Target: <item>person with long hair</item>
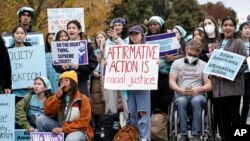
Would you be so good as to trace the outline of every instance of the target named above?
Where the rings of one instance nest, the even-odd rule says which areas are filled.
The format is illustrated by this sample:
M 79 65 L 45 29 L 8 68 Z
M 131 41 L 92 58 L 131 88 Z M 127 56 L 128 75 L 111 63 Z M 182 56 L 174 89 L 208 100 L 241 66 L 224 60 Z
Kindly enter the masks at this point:
M 91 43 L 89 43 L 87 44 L 88 54 L 88 65 L 82 65 L 70 63 L 66 63 L 61 65 L 59 65 L 56 67 L 54 67 L 55 69 L 58 73 L 62 73 L 66 71 L 73 70 L 77 72 L 78 78 L 78 85 L 81 92 L 82 93 L 88 96 L 89 96 L 88 83 L 89 77 L 94 69 L 97 67 L 98 63 L 98 62 L 94 53 L 93 47 L 92 47 Z M 80 22 L 76 20 L 72 20 L 68 22 L 67 26 L 67 30 L 69 37 L 69 41 L 78 41 L 83 40 L 82 29 Z
M 47 53 L 51 52 L 51 43 L 53 40 L 54 34 L 53 33 L 49 33 L 46 35 L 45 42 L 45 52 Z
M 11 88 L 12 82 L 11 78 L 12 74 L 10 60 L 7 48 L 6 49 L 5 43 L 1 35 L 0 36 L 0 69 L 1 67 L 0 72 L 0 92 L 3 91 L 2 93 L 10 94 L 11 92 Z
M 77 75 L 75 71 L 71 70 L 72 71 L 66 71 L 61 74 L 59 78 L 59 82 L 60 86 L 55 94 L 46 100 L 44 106 L 44 111 L 45 115 L 39 116 L 36 121 L 38 132 L 52 132 L 57 134 L 60 133 L 66 134 L 65 141 L 91 141 L 93 137 L 93 130 L 90 124 L 91 120 L 91 107 L 90 102 L 87 96 L 81 94 L 78 88 L 78 80 Z
M 243 97 L 243 105 L 241 113 L 241 120 L 243 124 L 249 124 L 250 126 L 250 111 L 249 113 L 250 105 L 250 70 L 248 69 L 247 69 L 244 74 L 245 84 L 245 89 Z M 250 22 L 245 22 L 241 24 L 239 28 L 239 34 L 240 38 L 244 41 L 245 47 L 247 51 L 248 55 L 250 55 Z
M 212 86 L 213 97 L 218 108 L 220 118 L 220 122 L 222 127 L 222 140 L 229 141 L 231 141 L 230 135 L 231 137 L 230 126 L 233 125 L 240 125 L 241 123 L 240 114 L 239 109 L 240 111 L 240 105 L 241 97 L 244 93 L 244 71 L 246 68 L 246 63 L 243 63 L 243 64 L 240 69 L 235 78 L 233 81 L 213 75 L 211 76 Z M 244 42 L 241 39 L 237 38 L 235 33 L 237 24 L 235 19 L 231 16 L 227 16 L 222 19 L 221 27 L 222 29 L 222 33 L 221 40 L 216 48 L 222 50 L 227 51 L 243 56 L 248 57 Z
M 43 76 L 39 77 L 34 78 L 34 82 L 33 91 L 29 93 L 20 101 L 16 104 L 15 113 L 15 115 L 16 123 L 19 128 L 26 129 L 30 132 L 34 132 L 36 127 L 36 120 L 38 116 L 43 115 L 44 115 L 44 103 L 46 99 L 47 98 L 52 95 L 51 90 L 51 85 L 49 80 L 45 77 L 41 77 Z
M 130 124 L 134 125 L 138 128 L 140 137 L 140 140 L 150 141 L 151 140 L 150 123 L 150 110 L 151 106 L 150 97 L 150 90 L 128 90 L 128 103 L 129 117 L 128 124 Z M 129 31 L 129 44 L 145 44 L 145 37 L 143 28 L 139 25 L 134 25 L 136 26 L 131 27 Z

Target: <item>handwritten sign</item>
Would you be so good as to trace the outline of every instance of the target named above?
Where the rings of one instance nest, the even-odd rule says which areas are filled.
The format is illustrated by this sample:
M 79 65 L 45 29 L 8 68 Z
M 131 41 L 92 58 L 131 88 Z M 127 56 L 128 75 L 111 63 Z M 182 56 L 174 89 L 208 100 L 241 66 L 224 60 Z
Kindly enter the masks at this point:
M 14 132 L 15 126 L 15 95 L 11 94 L 0 94 L 0 129 L 0 141 L 14 141 L 15 139 L 15 130 Z
M 82 32 L 86 31 L 85 30 L 84 19 L 84 9 L 82 8 L 49 8 L 47 9 L 48 17 L 48 29 L 50 33 L 55 33 L 60 30 L 67 30 L 67 23 L 72 20 L 76 20 L 80 22 L 82 28 Z
M 246 57 L 237 54 L 226 51 L 215 49 L 212 54 L 212 55 L 209 60 L 205 67 L 204 72 L 205 73 L 222 77 L 230 80 L 233 81 L 239 70 L 245 58 Z
M 43 48 L 44 46 L 44 38 L 42 33 L 37 32 L 33 32 L 31 33 L 27 33 L 25 40 L 25 42 L 28 42 L 32 44 L 32 46 L 41 45 Z M 5 41 L 5 43 L 6 47 L 10 47 L 13 43 L 14 45 L 14 40 L 12 36 L 13 35 L 6 35 L 8 36 L 3 36 L 3 38 Z
M 88 64 L 88 58 L 87 41 L 85 40 L 81 40 L 83 41 L 66 41 L 56 42 L 52 42 L 52 52 L 53 64 L 56 65 L 61 65 L 67 63 L 72 63 L 81 65 L 85 65 Z
M 15 48 L 8 49 L 10 59 L 11 63 L 12 75 L 12 87 L 13 89 L 26 88 L 29 86 L 33 86 L 34 80 L 36 77 L 41 76 L 47 77 L 46 71 L 45 54 L 44 47 L 38 46 L 33 46 L 29 47 L 25 47 Z
M 64 133 L 55 134 L 50 132 L 31 132 L 30 137 L 31 135 L 31 141 L 64 141 Z
M 146 36 L 146 43 L 151 44 L 159 44 L 160 46 L 160 55 L 161 57 L 167 55 L 173 55 L 178 53 L 178 50 L 180 47 L 179 43 L 176 37 L 176 35 L 173 31 L 173 33 L 169 33 L 161 34 L 156 35 Z
M 46 53 L 46 63 L 47 73 L 47 77 L 50 81 L 52 89 L 52 92 L 56 92 L 56 91 L 58 88 L 58 82 L 59 76 L 60 74 L 56 72 L 52 64 L 53 63 L 52 60 L 52 54 L 50 53 Z
M 15 129 L 15 141 L 30 141 L 30 137 L 29 132 L 25 129 Z
M 107 58 L 107 64 L 105 68 L 105 79 L 104 86 L 106 89 L 121 90 L 144 90 L 157 89 L 158 75 L 158 66 L 157 62 L 159 58 L 159 45 L 141 44 L 139 45 L 114 45 L 109 47 L 105 49 L 105 51 Z

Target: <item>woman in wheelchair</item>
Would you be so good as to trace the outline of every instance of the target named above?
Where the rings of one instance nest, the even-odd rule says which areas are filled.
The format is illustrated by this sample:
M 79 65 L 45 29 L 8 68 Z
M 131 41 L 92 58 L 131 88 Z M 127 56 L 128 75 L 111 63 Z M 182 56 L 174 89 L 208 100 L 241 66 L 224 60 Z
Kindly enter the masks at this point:
M 206 63 L 198 58 L 202 50 L 202 44 L 198 39 L 193 39 L 188 43 L 187 48 L 187 57 L 179 59 L 173 62 L 170 70 L 169 85 L 171 89 L 175 91 L 175 98 L 174 102 L 177 108 L 178 113 L 179 117 L 180 127 L 180 134 L 181 136 L 180 141 L 185 141 L 188 139 L 187 118 L 187 112 L 188 102 L 192 107 L 193 114 L 192 127 L 192 131 L 193 141 L 199 141 L 201 133 L 201 117 L 203 106 L 206 102 L 206 98 L 205 93 L 212 90 L 212 88 L 210 79 L 208 78 L 208 74 L 203 74 L 203 70 L 205 67 Z

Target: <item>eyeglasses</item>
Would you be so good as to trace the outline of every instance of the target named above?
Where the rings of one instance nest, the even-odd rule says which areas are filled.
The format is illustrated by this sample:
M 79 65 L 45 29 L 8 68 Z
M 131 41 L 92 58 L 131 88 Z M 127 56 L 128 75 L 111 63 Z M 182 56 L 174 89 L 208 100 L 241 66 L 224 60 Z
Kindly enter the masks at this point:
M 190 54 L 192 53 L 186 53 L 189 55 L 187 56 L 198 57 L 198 55 Z

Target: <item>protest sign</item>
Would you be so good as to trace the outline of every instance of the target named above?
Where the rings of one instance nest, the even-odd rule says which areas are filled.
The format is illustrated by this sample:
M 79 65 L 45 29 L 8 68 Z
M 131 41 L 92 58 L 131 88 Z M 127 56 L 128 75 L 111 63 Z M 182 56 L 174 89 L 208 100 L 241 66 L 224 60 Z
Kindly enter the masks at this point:
M 0 94 L 0 129 L 0 141 L 15 141 L 15 106 L 15 95 L 11 94 Z
M 52 54 L 50 53 L 46 53 L 46 63 L 47 73 L 47 77 L 50 81 L 52 89 L 52 92 L 56 92 L 56 91 L 58 88 L 58 82 L 59 76 L 60 74 L 56 72 L 52 64 L 53 63 L 52 60 Z
M 67 63 L 71 63 L 75 64 L 84 65 L 88 64 L 88 53 L 87 42 L 86 40 L 82 40 L 80 41 L 67 41 L 53 42 L 51 43 L 52 47 L 52 52 L 53 64 L 56 65 L 61 65 Z
M 31 33 L 27 33 L 25 40 L 25 42 L 28 42 L 32 44 L 32 46 L 41 45 L 43 48 L 44 46 L 44 38 L 42 33 L 37 32 L 33 32 Z M 5 43 L 6 47 L 10 47 L 14 42 L 14 40 L 12 36 L 13 35 L 6 35 L 8 36 L 3 36 L 3 38 L 5 41 Z
M 80 22 L 82 28 L 82 32 L 86 31 L 85 30 L 84 19 L 84 9 L 82 8 L 49 8 L 47 9 L 48 19 L 48 27 L 49 33 L 54 33 L 59 32 L 57 31 L 64 29 L 62 30 L 67 30 L 67 23 L 72 20 L 76 20 Z
M 180 47 L 179 43 L 176 37 L 176 34 L 174 32 L 172 33 L 158 34 L 156 35 L 146 36 L 146 43 L 151 44 L 159 44 L 160 46 L 160 57 L 167 55 L 173 55 L 178 53 L 178 50 Z
M 36 77 L 41 76 L 47 77 L 46 71 L 45 54 L 44 47 L 38 46 L 30 46 L 32 47 L 28 47 L 12 48 L 8 49 L 11 64 L 12 74 L 12 89 L 26 88 L 30 86 L 33 86 L 34 80 Z
M 31 141 L 64 141 L 64 133 L 54 134 L 56 133 L 48 132 L 32 132 L 30 133 L 31 139 Z
M 30 137 L 29 132 L 25 129 L 15 129 L 15 141 L 30 141 Z
M 149 44 L 140 44 L 138 45 L 112 45 L 105 49 L 106 59 L 107 64 L 105 68 L 105 74 L 104 87 L 105 89 L 122 90 L 144 90 L 157 89 L 158 75 L 158 69 L 159 67 L 157 63 L 159 59 L 159 45 Z
M 222 77 L 226 79 L 228 79 L 232 81 L 234 80 L 245 58 L 245 57 L 231 52 L 215 49 L 212 54 L 208 62 L 205 67 L 204 72 L 205 73 Z

